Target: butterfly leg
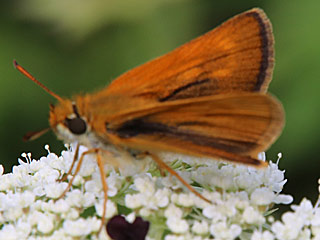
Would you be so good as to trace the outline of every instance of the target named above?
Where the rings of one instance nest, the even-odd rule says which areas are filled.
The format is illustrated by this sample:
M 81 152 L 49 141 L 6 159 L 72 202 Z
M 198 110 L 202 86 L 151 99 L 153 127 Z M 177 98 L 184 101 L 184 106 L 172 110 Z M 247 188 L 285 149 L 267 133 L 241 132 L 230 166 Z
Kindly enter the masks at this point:
M 101 156 L 98 152 L 97 155 L 97 161 L 100 173 L 102 185 L 103 186 L 104 198 L 103 206 L 103 210 L 101 218 L 101 224 L 99 229 L 98 232 L 99 234 L 102 229 L 105 223 L 106 208 L 108 199 L 108 186 L 105 177 L 106 176 L 105 174 L 103 160 L 102 162 Z
M 79 144 L 78 142 L 76 149 L 72 163 L 72 164 L 69 169 L 67 173 L 61 178 L 56 181 L 61 182 L 68 180 L 67 179 L 70 174 L 71 174 L 72 170 L 74 167 L 75 163 L 78 158 L 80 145 Z
M 100 149 L 94 149 L 96 148 L 92 149 L 91 149 L 87 151 L 83 152 L 77 164 L 74 174 L 70 180 L 67 187 L 63 192 L 57 199 L 58 200 L 64 197 L 65 195 L 70 189 L 75 178 L 79 172 L 84 158 L 85 156 L 85 155 L 93 153 L 98 153 L 96 152 Z
M 99 233 L 104 225 L 105 221 L 106 210 L 106 206 L 108 198 L 107 191 L 108 193 L 108 186 L 105 177 L 104 165 L 101 156 L 102 155 L 98 152 L 102 151 L 108 154 L 111 154 L 108 151 L 97 148 L 94 148 L 87 151 L 83 152 L 78 162 L 73 176 L 70 180 L 67 187 L 57 200 L 60 199 L 65 196 L 65 194 L 69 191 L 76 176 L 79 173 L 84 157 L 89 154 L 95 153 L 97 158 L 97 163 L 99 168 L 104 195 L 103 210 L 103 212 L 101 218 L 101 225 L 98 232 Z M 76 155 L 78 155 L 77 150 L 75 154 Z M 71 174 L 71 170 L 69 174 Z
M 157 156 L 157 155 L 147 152 L 143 153 L 147 156 L 149 156 L 156 162 L 159 167 L 160 170 L 167 170 L 170 174 L 174 176 L 185 186 L 193 193 L 200 198 L 209 203 L 211 203 L 212 202 L 203 196 L 198 192 L 188 183 L 174 170 Z

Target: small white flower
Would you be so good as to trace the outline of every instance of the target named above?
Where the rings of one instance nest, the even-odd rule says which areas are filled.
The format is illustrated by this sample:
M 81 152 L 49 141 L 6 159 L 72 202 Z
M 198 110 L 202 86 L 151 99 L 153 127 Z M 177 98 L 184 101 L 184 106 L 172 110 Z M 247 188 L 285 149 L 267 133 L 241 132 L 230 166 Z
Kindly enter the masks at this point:
M 91 175 L 95 172 L 96 172 L 97 165 L 96 158 L 95 158 L 91 156 L 86 155 L 83 161 L 87 162 L 84 164 L 86 165 L 82 165 L 81 169 L 80 167 L 79 175 L 83 177 L 86 177 Z
M 47 165 L 46 165 L 34 174 L 34 181 L 46 183 L 46 184 L 51 183 L 55 183 L 58 179 L 60 176 L 60 174 L 58 170 L 55 170 L 53 169 Z
M 311 227 L 312 233 L 315 237 L 314 238 L 315 240 L 319 240 L 320 238 L 320 226 L 313 226 Z
M 107 211 L 106 212 L 106 216 L 104 217 L 109 218 L 110 218 L 115 215 L 116 215 L 117 211 L 117 209 L 115 203 L 109 200 L 108 199 L 106 206 Z M 97 213 L 97 215 L 101 217 L 103 212 L 103 202 L 102 200 L 100 201 L 99 202 L 95 204 L 95 209 Z
M 263 187 L 255 189 L 251 195 L 251 200 L 254 204 L 261 205 L 268 205 L 272 203 L 275 198 L 275 193 L 271 190 L 265 187 Z
M 307 228 L 304 228 L 299 234 L 299 240 L 311 239 L 311 230 Z
M 161 208 L 162 208 L 166 207 L 169 203 L 169 193 L 168 189 L 158 189 L 154 195 L 154 197 L 153 197 L 156 201 L 156 205 Z
M 36 220 L 37 222 L 37 228 L 40 232 L 45 234 L 51 232 L 53 230 L 54 226 L 52 217 L 51 217 L 48 215 L 42 214 L 44 213 L 39 213 Z
M 265 219 L 261 213 L 253 208 L 252 206 L 248 206 L 243 213 L 242 217 L 245 222 L 249 224 L 259 224 L 259 225 L 264 223 L 265 221 Z
M 48 240 L 74 240 L 74 237 L 72 237 L 66 233 L 64 229 L 62 228 L 57 230 L 56 230 L 52 233 L 51 237 L 48 237 Z M 32 240 L 31 238 L 30 240 Z
M 19 219 L 23 214 L 23 209 L 17 205 L 17 206 L 14 207 L 12 206 L 3 213 L 3 218 L 7 221 L 14 221 Z
M 87 192 L 83 194 L 82 201 L 82 205 L 85 207 L 89 207 L 93 205 L 94 205 L 94 204 L 96 200 L 95 195 L 93 193 Z
M 99 235 L 94 235 L 92 236 L 92 240 L 112 240 L 107 233 L 106 228 L 102 228 L 101 233 L 100 231 Z
M 179 234 L 187 232 L 189 228 L 189 226 L 186 220 L 182 219 L 178 217 L 174 217 L 172 216 L 167 219 L 166 223 L 170 230 L 175 233 L 179 233 Z
M 257 230 L 256 229 L 251 237 L 251 240 L 274 240 L 274 236 L 271 232 L 267 231 L 261 232 Z
M 301 229 L 299 226 L 297 229 L 295 224 L 284 224 L 279 221 L 275 221 L 277 222 L 273 223 L 271 229 L 272 231 L 275 235 L 277 239 L 286 240 L 297 239 L 299 232 Z
M 80 218 L 81 219 L 73 220 L 68 220 L 64 221 L 63 226 L 64 231 L 69 235 L 74 237 L 85 236 L 91 233 L 92 232 L 97 232 L 100 226 L 100 220 L 99 220 L 96 218 L 90 218 L 86 219 Z
M 139 211 L 139 215 L 141 215 L 141 217 L 146 217 L 146 218 L 150 216 L 152 213 L 150 209 L 145 208 L 141 208 Z
M 269 164 L 268 168 L 264 171 L 263 178 L 264 185 L 271 188 L 274 192 L 279 193 L 283 188 L 283 187 L 287 180 L 284 179 L 284 171 L 280 171 L 278 168 L 278 165 L 275 163 L 269 162 Z
M 85 182 L 82 176 L 78 175 L 76 175 L 73 181 L 72 185 L 75 186 L 80 186 Z
M 202 195 L 203 196 L 210 201 L 210 203 L 196 196 L 193 197 L 194 205 L 195 206 L 200 209 L 203 209 L 211 205 L 215 202 L 214 197 L 213 198 L 214 194 L 215 193 L 217 193 L 219 196 L 219 193 L 216 192 L 209 192 L 210 191 L 205 190 L 201 193 Z
M 69 203 L 65 200 L 64 199 L 60 199 L 54 204 L 53 205 L 51 210 L 54 212 L 59 213 L 65 213 L 69 211 L 70 207 Z
M 0 232 L 0 239 L 13 240 L 19 240 L 20 238 L 20 237 L 14 226 L 11 224 L 7 224 L 3 226 Z
M 248 172 L 241 174 L 235 177 L 234 180 L 237 187 L 241 189 L 248 189 L 250 192 L 260 185 L 260 182 L 255 180 L 256 176 L 252 174 L 251 174 Z
M 211 205 L 203 209 L 203 215 L 208 218 L 211 219 L 215 217 L 217 211 L 216 207 L 217 208 L 215 205 Z
M 44 213 L 39 212 L 41 211 L 35 210 L 31 212 L 27 217 L 27 222 L 30 223 L 30 224 L 32 227 L 37 225 L 37 221 L 40 215 Z
M 74 208 L 70 208 L 70 210 L 62 215 L 64 219 L 74 220 L 77 219 L 80 215 L 79 211 L 78 211 Z
M 37 210 L 40 210 L 42 212 L 51 212 L 53 208 L 54 204 L 53 200 L 48 201 L 50 202 L 42 201 L 37 201 L 37 203 L 35 204 L 37 208 Z
M 311 221 L 311 225 L 314 226 L 320 226 L 320 208 L 316 208 L 315 210 L 314 208 L 314 215 L 312 220 Z
M 274 200 L 274 203 L 279 204 L 289 204 L 293 202 L 293 197 L 290 195 L 284 194 L 280 194 L 276 196 Z
M 136 216 L 134 212 L 131 213 L 125 217 L 126 221 L 130 223 L 133 223 L 136 218 Z
M 39 160 L 32 160 L 29 165 L 29 171 L 32 173 L 34 173 L 38 171 L 45 166 L 45 163 Z
M 259 160 L 264 161 L 266 161 L 266 156 L 265 152 L 261 152 L 257 154 L 259 155 L 257 156 Z
M 196 233 L 197 234 L 202 235 L 207 234 L 209 230 L 209 226 L 207 222 L 205 221 L 200 221 L 202 222 L 196 221 L 195 221 L 192 227 L 192 232 Z
M 24 165 L 18 165 L 20 166 L 15 166 L 13 167 L 13 171 L 12 185 L 15 187 L 23 188 L 24 187 L 28 187 L 31 183 L 31 176 L 28 175 L 28 171 L 26 166 Z
M 237 211 L 236 207 L 235 206 L 235 202 L 236 202 L 234 198 L 230 198 L 232 199 L 229 199 L 224 202 L 220 202 L 217 206 L 216 210 L 222 215 L 227 217 L 230 218 L 236 215 Z
M 190 207 L 194 205 L 194 194 L 192 193 L 181 193 L 177 194 L 172 194 L 171 199 L 171 201 L 178 205 L 185 207 Z
M 116 194 L 117 196 L 118 190 L 114 185 L 110 185 L 110 184 L 107 179 L 108 189 L 108 197 L 114 197 Z
M 2 201 L 0 204 L 0 209 L 1 207 L 4 211 L 5 209 L 2 208 L 25 208 L 29 206 L 33 203 L 35 199 L 35 195 L 31 192 L 27 190 L 25 192 L 19 193 L 20 192 L 15 193 L 11 193 L 11 192 L 6 195 L 2 194 L 1 193 L 0 198 Z
M 305 222 L 306 225 L 309 225 L 314 213 L 314 209 L 312 205 L 311 201 L 304 198 L 301 202 L 300 205 L 294 205 L 290 207 L 295 211 L 295 215 L 300 219 Z
M 12 180 L 13 178 L 13 174 L 11 173 L 12 174 L 8 173 L 10 174 L 2 175 L 0 177 L 0 191 L 5 191 L 11 189 L 12 184 L 13 184 Z
M 67 188 L 68 184 L 65 182 L 60 182 L 62 183 L 57 182 L 53 182 L 46 185 L 44 185 L 44 190 L 46 194 L 47 197 L 55 199 L 61 196 L 61 195 L 66 188 Z
M 185 240 L 187 239 L 183 236 L 171 235 L 166 235 L 165 240 Z
M 61 158 L 61 161 L 62 165 L 60 169 L 62 173 L 63 174 L 67 173 L 69 170 L 72 164 L 74 157 L 74 152 L 70 150 L 65 150 L 61 152 L 61 156 L 59 157 L 59 161 Z
M 4 168 L 2 164 L 0 164 L 0 176 L 2 176 L 4 172 Z
M 127 194 L 125 197 L 125 203 L 126 207 L 134 209 L 141 207 L 142 205 L 143 199 L 142 201 L 143 195 L 141 194 Z
M 219 174 L 219 170 L 217 165 L 214 165 L 209 168 L 209 167 L 202 166 L 204 167 L 199 167 L 197 170 L 197 172 L 194 172 L 192 175 L 192 179 L 195 179 L 196 182 L 206 185 L 211 185 L 212 183 L 212 176 L 218 175 Z
M 59 159 L 59 157 L 54 153 L 49 152 L 46 158 L 40 159 L 40 160 L 44 161 L 45 164 L 49 166 L 53 169 L 61 169 L 63 165 L 63 159 Z
M 228 190 L 229 189 L 233 189 L 235 186 L 233 179 L 229 176 L 222 172 L 219 172 L 217 175 L 211 176 L 211 184 L 222 189 Z
M 238 192 L 233 195 L 234 200 L 234 204 L 235 208 L 239 209 L 240 210 L 242 209 L 243 210 L 248 207 L 250 203 L 249 202 L 249 197 L 247 192 L 241 191 L 242 192 Z
M 227 225 L 226 222 L 218 222 L 220 223 L 212 224 L 210 227 L 210 231 L 213 236 L 218 239 L 224 239 L 228 240 L 230 239 L 234 239 L 240 235 L 242 231 L 241 227 L 238 225 L 237 224 Z
M 96 193 L 100 193 L 102 190 L 101 180 L 99 181 L 98 181 L 94 179 L 92 180 L 86 181 L 84 185 L 85 185 L 85 190 L 88 192 Z
M 41 183 L 40 186 L 36 186 L 35 189 L 34 187 L 32 191 L 35 196 L 40 197 L 46 195 L 46 190 L 45 192 L 44 185 L 43 187 Z
M 20 235 L 20 239 L 26 239 L 29 235 L 30 234 L 32 229 L 30 223 L 27 222 L 20 219 L 19 219 L 16 225 L 16 232 L 17 230 L 19 237 Z M 2 239 L 1 236 L 0 239 Z
M 75 190 L 70 190 L 72 191 L 67 192 L 66 197 L 66 201 L 71 205 L 69 206 L 81 207 L 84 201 L 84 197 L 82 192 L 78 189 L 73 189 Z
M 146 173 L 144 176 L 144 177 L 137 178 L 134 180 L 134 184 L 137 190 L 142 193 L 149 195 L 150 195 L 154 194 L 155 190 L 154 182 L 151 179 Z
M 183 212 L 182 212 L 181 208 L 179 208 L 173 204 L 170 204 L 167 208 L 164 213 L 164 216 L 167 218 L 174 217 L 181 218 L 183 216 Z

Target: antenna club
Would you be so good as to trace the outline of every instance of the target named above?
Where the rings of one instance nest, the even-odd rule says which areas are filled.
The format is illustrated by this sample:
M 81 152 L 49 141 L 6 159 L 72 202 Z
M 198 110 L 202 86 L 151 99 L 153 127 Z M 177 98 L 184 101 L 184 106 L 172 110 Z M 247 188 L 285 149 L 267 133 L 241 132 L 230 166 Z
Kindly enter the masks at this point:
M 15 59 L 14 58 L 13 63 L 13 64 L 16 69 L 19 65 Z

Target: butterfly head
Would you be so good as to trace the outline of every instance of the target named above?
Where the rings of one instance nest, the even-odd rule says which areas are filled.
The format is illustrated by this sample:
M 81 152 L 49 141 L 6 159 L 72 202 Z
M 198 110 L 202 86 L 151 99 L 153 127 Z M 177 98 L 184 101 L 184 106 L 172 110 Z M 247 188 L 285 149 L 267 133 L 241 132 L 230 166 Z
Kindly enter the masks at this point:
M 51 129 L 55 132 L 58 137 L 66 142 L 72 142 L 76 141 L 79 142 L 83 142 L 83 138 L 84 138 L 88 131 L 88 127 L 87 120 L 81 114 L 80 110 L 77 105 L 75 101 L 67 100 L 62 100 L 56 105 L 50 105 L 50 114 L 49 121 Z

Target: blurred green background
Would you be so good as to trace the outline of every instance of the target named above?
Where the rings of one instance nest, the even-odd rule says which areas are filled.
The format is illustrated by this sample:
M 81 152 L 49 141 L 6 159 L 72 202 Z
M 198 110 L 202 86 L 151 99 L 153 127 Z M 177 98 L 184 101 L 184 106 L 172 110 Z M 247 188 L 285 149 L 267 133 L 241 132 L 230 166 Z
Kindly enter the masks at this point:
M 286 111 L 286 126 L 281 137 L 268 152 L 267 158 L 276 160 L 278 151 L 284 154 L 279 167 L 286 170 L 287 183 L 284 192 L 294 194 L 296 204 L 304 195 L 315 202 L 317 195 L 317 178 L 320 177 L 319 146 L 320 137 L 318 124 L 320 117 L 320 2 L 315 0 L 297 1 L 283 1 L 273 0 L 257 1 L 169 0 L 137 0 L 133 1 L 83 0 L 17 0 L 0 2 L 0 134 L 0 161 L 5 167 L 5 172 L 10 172 L 12 164 L 17 164 L 17 159 L 22 152 L 32 152 L 34 159 L 46 153 L 42 146 L 49 143 L 52 151 L 59 153 L 63 146 L 52 133 L 46 135 L 32 142 L 22 142 L 22 136 L 28 131 L 41 129 L 48 126 L 48 105 L 56 101 L 37 86 L 14 69 L 12 62 L 15 59 L 52 90 L 63 96 L 69 96 L 82 92 L 89 92 L 104 87 L 113 79 L 125 71 L 167 52 L 184 43 L 210 30 L 228 18 L 253 7 L 262 7 L 273 23 L 276 46 L 276 66 L 270 91 L 282 101 Z

